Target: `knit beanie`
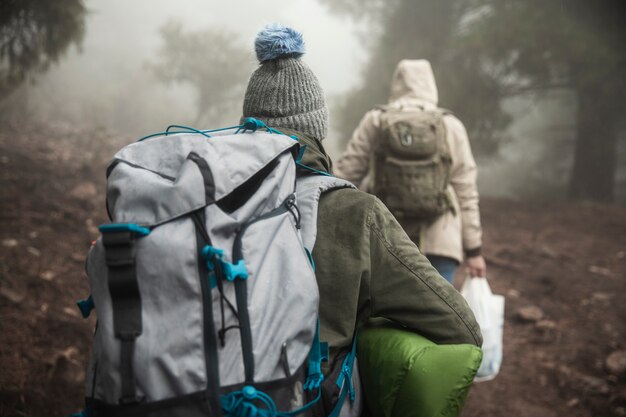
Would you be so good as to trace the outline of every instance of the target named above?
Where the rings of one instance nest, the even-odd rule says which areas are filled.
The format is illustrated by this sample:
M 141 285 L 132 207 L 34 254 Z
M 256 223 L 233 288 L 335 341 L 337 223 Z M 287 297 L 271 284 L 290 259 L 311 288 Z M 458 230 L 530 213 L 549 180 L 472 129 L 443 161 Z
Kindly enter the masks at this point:
M 305 51 L 304 42 L 301 34 L 293 29 L 277 24 L 267 26 L 258 33 L 255 42 L 255 51 L 260 64 L 250 78 L 245 95 L 243 106 L 243 117 L 251 117 L 264 121 L 269 127 L 284 128 L 296 130 L 320 140 L 326 138 L 328 126 L 328 111 L 323 91 L 316 76 L 307 65 L 300 60 Z

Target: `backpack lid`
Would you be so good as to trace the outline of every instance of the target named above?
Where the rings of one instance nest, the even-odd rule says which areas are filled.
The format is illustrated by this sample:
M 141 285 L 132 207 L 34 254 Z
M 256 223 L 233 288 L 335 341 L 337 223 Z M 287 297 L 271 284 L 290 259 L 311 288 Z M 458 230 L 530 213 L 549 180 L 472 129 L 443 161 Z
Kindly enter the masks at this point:
M 288 136 L 259 132 L 253 133 L 231 134 L 208 137 L 194 132 L 164 136 L 128 145 L 117 153 L 107 170 L 107 207 L 113 222 L 131 222 L 148 226 L 157 225 L 191 212 L 226 197 L 281 155 L 290 150 L 296 155 L 298 143 Z

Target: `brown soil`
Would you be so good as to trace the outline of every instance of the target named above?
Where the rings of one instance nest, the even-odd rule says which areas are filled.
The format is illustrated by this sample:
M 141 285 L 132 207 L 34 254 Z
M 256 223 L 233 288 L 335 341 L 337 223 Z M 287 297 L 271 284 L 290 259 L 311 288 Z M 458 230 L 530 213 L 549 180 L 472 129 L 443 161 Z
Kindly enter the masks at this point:
M 589 204 L 537 203 L 485 199 L 481 205 L 485 229 L 485 253 L 489 267 L 489 278 L 494 292 L 506 295 L 506 311 L 504 360 L 501 372 L 495 380 L 473 385 L 463 416 L 549 417 L 554 416 L 626 416 L 626 377 L 609 374 L 604 361 L 613 351 L 626 349 L 626 309 L 623 304 L 626 284 L 626 207 Z M 106 221 L 103 205 L 104 173 L 107 160 L 125 140 L 110 138 L 105 132 L 72 130 L 65 128 L 23 131 L 6 126 L 0 131 L 1 243 L 0 284 L 0 416 L 64 416 L 81 408 L 85 365 L 89 354 L 94 318 L 83 320 L 73 302 L 89 294 L 83 268 L 84 256 L 91 242 L 98 234 L 95 226 Z M 544 317 L 540 322 L 528 322 L 518 318 L 518 309 L 529 306 L 540 307 Z

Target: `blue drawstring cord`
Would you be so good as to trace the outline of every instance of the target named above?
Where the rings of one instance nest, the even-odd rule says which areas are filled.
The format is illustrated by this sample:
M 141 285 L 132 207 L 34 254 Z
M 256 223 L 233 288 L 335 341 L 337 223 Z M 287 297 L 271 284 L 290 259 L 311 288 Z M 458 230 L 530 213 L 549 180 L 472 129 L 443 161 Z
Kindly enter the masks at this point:
M 240 125 L 208 130 L 202 130 L 184 125 L 169 125 L 165 131 L 156 133 L 141 138 L 137 141 L 141 141 L 158 136 L 167 136 L 180 133 L 196 133 L 201 134 L 207 137 L 211 137 L 208 133 L 211 133 L 236 129 L 235 134 L 244 133 L 250 131 L 255 132 L 259 129 L 265 129 L 268 133 L 284 135 L 296 140 L 299 139 L 295 136 L 286 134 L 274 128 L 268 126 L 261 120 L 249 117 L 244 119 L 244 122 Z M 176 128 L 181 130 L 172 131 L 171 128 Z
M 264 128 L 268 128 L 266 124 L 260 120 L 253 118 L 248 117 L 250 118 L 245 118 L 243 124 L 239 127 L 235 133 L 236 134 L 241 133 L 239 132 L 244 133 L 248 131 L 256 132 L 257 129 Z
M 263 129 L 269 133 L 273 134 L 277 134 L 289 137 L 297 142 L 298 137 L 293 135 L 288 135 L 274 128 L 267 126 L 267 124 L 256 118 L 249 117 L 244 119 L 243 123 L 240 125 L 208 130 L 201 130 L 191 127 L 183 125 L 171 125 L 163 132 L 155 133 L 138 139 L 139 142 L 152 138 L 160 136 L 167 136 L 180 133 L 197 133 L 211 139 L 210 133 L 229 130 L 235 130 L 235 134 L 250 132 L 255 132 L 260 129 Z M 300 168 L 310 171 L 317 174 L 332 177 L 333 175 L 329 173 L 315 169 L 301 163 L 302 155 L 299 155 L 299 159 L 296 161 L 296 165 Z M 180 129 L 175 131 L 170 130 L 173 128 Z
M 236 391 L 228 394 L 222 397 L 222 407 L 227 416 L 236 417 L 258 416 L 267 417 L 277 417 L 278 415 L 274 401 L 265 393 L 257 390 L 251 386 L 244 386 L 241 391 Z M 255 401 L 263 404 L 266 408 L 261 410 L 255 405 Z
M 167 136 L 175 134 L 184 133 L 198 133 L 208 138 L 213 137 L 208 134 L 211 133 L 222 131 L 238 129 L 243 126 L 232 126 L 223 128 L 208 130 L 202 130 L 196 129 L 192 127 L 181 125 L 169 125 L 165 131 L 152 134 L 143 137 L 137 140 L 138 142 L 155 137 L 162 136 Z M 183 130 L 172 131 L 171 132 L 171 128 L 177 128 Z
M 314 400 L 293 411 L 287 412 L 278 412 L 275 404 L 271 397 L 263 392 L 255 389 L 253 386 L 244 386 L 241 391 L 232 392 L 221 397 L 221 403 L 226 416 L 231 417 L 250 417 L 254 416 L 261 417 L 293 417 L 306 411 L 313 407 L 321 398 L 321 389 L 318 389 L 318 394 Z M 259 408 L 260 404 L 265 408 Z

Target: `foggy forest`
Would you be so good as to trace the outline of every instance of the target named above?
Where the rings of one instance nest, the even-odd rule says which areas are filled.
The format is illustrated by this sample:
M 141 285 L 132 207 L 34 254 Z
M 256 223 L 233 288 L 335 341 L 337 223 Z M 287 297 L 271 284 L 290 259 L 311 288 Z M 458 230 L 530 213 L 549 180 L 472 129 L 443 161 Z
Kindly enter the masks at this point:
M 107 166 L 119 148 L 174 124 L 207 130 L 240 124 L 243 99 L 250 76 L 259 65 L 254 53 L 254 36 L 266 23 L 281 22 L 301 31 L 307 46 L 303 59 L 317 76 L 325 94 L 330 114 L 329 134 L 322 143 L 334 161 L 340 158 L 365 113 L 388 102 L 395 66 L 403 59 L 429 59 L 439 91 L 439 105 L 464 123 L 478 168 L 478 186 L 487 277 L 494 293 L 506 296 L 502 369 L 493 381 L 473 383 L 461 416 L 626 416 L 626 117 L 626 8 L 622 0 L 330 0 L 204 1 L 2 0 L 0 7 L 0 157 L 1 176 L 0 361 L 0 416 L 64 416 L 81 410 L 95 318 L 82 319 L 74 303 L 90 293 L 83 266 L 90 244 L 100 236 L 98 225 L 108 222 L 105 199 Z M 460 267 L 454 285 L 459 290 L 466 276 Z

